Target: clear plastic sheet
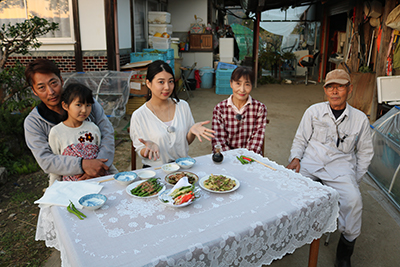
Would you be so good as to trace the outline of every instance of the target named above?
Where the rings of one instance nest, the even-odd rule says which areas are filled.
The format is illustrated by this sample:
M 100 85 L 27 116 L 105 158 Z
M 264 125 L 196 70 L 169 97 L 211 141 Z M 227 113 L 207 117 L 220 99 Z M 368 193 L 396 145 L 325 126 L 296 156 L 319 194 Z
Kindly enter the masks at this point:
M 374 156 L 369 167 L 368 173 L 390 198 L 394 203 L 396 207 L 400 210 L 400 133 L 400 108 L 396 106 L 375 122 L 372 126 L 373 130 L 373 134 Z
M 125 115 L 126 109 L 126 105 L 129 98 L 130 88 L 130 79 L 133 73 L 132 71 L 125 72 L 115 71 L 97 71 L 93 72 L 71 73 L 61 73 L 64 80 L 64 86 L 66 86 L 70 83 L 80 83 L 85 85 L 93 91 L 93 95 L 103 108 L 107 116 L 110 120 L 114 127 L 117 127 L 121 119 Z

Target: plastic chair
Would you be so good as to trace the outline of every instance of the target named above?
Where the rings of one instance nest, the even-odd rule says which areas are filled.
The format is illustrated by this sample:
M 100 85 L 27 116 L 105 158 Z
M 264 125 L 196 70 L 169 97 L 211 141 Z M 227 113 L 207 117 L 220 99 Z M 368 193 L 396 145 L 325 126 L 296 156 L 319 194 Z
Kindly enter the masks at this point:
M 316 81 L 308 80 L 309 69 L 314 67 L 315 65 L 315 63 L 320 53 L 320 51 L 318 51 L 312 55 L 307 55 L 300 58 L 298 62 L 298 66 L 305 68 L 306 68 L 305 76 L 305 80 L 304 81 L 307 86 L 309 82 L 310 83 L 317 84 L 317 82 Z M 303 60 L 306 58 L 310 58 L 311 60 L 309 61 Z M 303 82 L 302 80 L 301 82 Z

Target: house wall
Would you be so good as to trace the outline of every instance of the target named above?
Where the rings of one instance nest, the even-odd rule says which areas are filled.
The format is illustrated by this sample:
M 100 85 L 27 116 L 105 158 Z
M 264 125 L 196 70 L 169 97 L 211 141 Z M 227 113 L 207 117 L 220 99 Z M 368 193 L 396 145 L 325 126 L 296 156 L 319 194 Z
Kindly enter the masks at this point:
M 195 14 L 199 18 L 203 19 L 202 23 L 207 24 L 207 0 L 184 0 L 186 1 L 178 0 L 168 0 L 168 6 L 167 10 L 171 15 L 171 23 L 173 26 L 173 32 L 186 32 L 190 30 L 190 24 L 196 22 L 194 16 Z
M 81 33 L 82 51 L 102 50 L 106 50 L 106 36 L 105 23 L 104 0 L 79 0 L 79 14 Z

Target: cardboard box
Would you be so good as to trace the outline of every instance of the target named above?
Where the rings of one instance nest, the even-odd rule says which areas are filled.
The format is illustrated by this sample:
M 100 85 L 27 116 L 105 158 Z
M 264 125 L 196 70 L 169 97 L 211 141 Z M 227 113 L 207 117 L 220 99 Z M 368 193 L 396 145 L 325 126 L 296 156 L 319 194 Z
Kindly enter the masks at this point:
M 126 113 L 127 115 L 131 115 L 132 113 L 146 102 L 147 98 L 146 96 L 131 96 L 128 100 L 126 107 Z
M 131 78 L 130 81 L 130 94 L 134 95 L 135 96 L 147 96 L 148 94 L 148 89 L 146 85 L 146 72 L 142 71 L 139 72 L 135 73 L 134 73 Z

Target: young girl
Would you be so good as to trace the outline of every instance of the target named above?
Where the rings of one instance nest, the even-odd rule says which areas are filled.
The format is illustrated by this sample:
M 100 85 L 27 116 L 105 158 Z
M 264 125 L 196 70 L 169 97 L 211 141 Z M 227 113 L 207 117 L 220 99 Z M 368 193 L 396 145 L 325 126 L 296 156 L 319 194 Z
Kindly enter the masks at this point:
M 143 167 L 155 166 L 174 161 L 179 158 L 188 156 L 189 144 L 197 137 L 201 141 L 201 137 L 211 141 L 213 131 L 202 125 L 209 123 L 209 121 L 195 123 L 189 106 L 187 102 L 178 98 L 176 94 L 174 75 L 170 66 L 163 61 L 158 60 L 148 65 L 146 80 L 146 84 L 151 93 L 148 101 L 132 114 L 130 125 L 130 135 L 137 153 L 142 159 Z
M 212 141 L 213 148 L 217 144 L 221 144 L 221 150 L 224 151 L 237 148 L 245 148 L 261 155 L 264 138 L 266 122 L 267 110 L 264 104 L 252 98 L 250 95 L 254 81 L 254 76 L 250 68 L 239 66 L 233 72 L 231 76 L 230 85 L 232 89 L 232 95 L 215 106 L 213 113 L 212 128 L 215 132 L 215 137 Z
M 91 90 L 82 84 L 74 83 L 70 83 L 65 89 L 61 96 L 62 107 L 66 112 L 65 120 L 52 128 L 49 134 L 49 144 L 54 154 L 79 157 L 83 159 L 93 159 L 97 158 L 101 141 L 101 133 L 97 125 L 86 120 L 91 112 L 94 101 Z M 81 175 L 67 176 L 62 176 L 55 174 L 50 174 L 50 185 L 56 180 L 73 181 L 77 181 Z

